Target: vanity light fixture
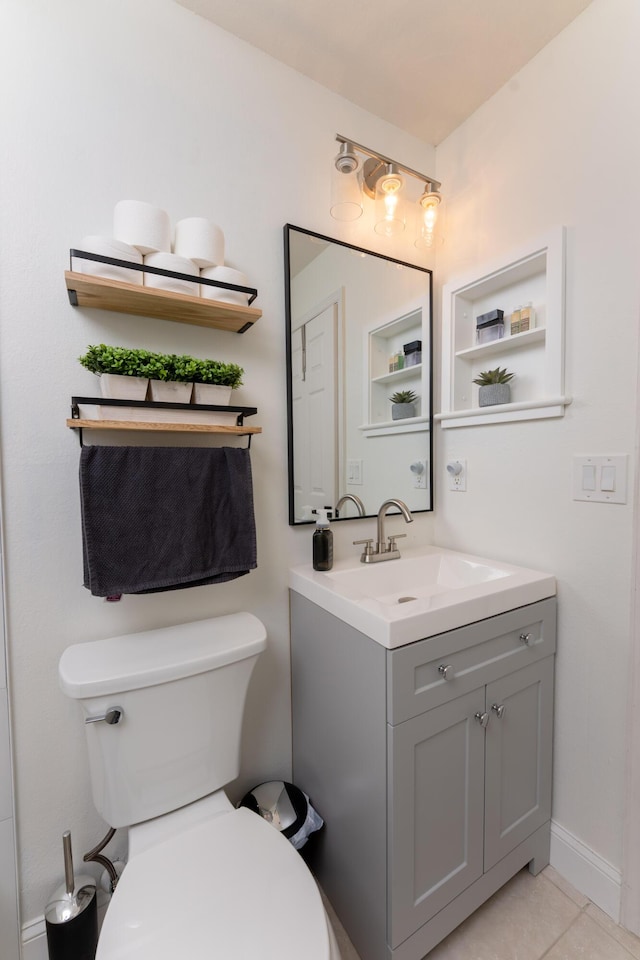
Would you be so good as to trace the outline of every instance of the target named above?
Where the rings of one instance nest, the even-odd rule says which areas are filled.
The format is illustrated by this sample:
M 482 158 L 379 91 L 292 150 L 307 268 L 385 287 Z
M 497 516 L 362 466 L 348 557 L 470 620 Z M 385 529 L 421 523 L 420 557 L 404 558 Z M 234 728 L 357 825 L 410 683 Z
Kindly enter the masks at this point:
M 363 211 L 363 194 L 375 201 L 374 228 L 377 233 L 390 237 L 396 237 L 405 230 L 411 206 L 415 212 L 416 225 L 415 246 L 419 249 L 427 249 L 433 245 L 435 227 L 441 198 L 439 181 L 338 134 L 336 139 L 340 145 L 339 150 L 333 161 L 331 187 L 331 216 L 338 220 L 349 221 L 359 218 Z M 408 202 L 409 180 L 418 180 L 422 185 L 422 193 L 417 201 Z
M 363 211 L 362 194 L 358 178 L 358 172 L 361 166 L 361 162 L 349 142 L 341 142 L 339 153 L 335 158 L 332 170 L 331 187 L 331 216 L 338 220 L 345 221 L 352 221 L 357 219 L 361 216 Z

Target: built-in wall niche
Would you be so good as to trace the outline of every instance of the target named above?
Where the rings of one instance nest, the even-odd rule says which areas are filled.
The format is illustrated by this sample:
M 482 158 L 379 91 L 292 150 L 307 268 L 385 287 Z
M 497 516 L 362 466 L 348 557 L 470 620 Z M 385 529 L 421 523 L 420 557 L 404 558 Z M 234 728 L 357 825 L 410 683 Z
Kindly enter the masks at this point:
M 369 410 L 368 422 L 362 425 L 364 436 L 375 436 L 387 433 L 419 432 L 429 429 L 429 405 L 430 386 L 428 374 L 429 364 L 428 350 L 429 346 L 423 317 L 424 305 L 419 304 L 391 320 L 368 331 L 365 345 L 369 366 L 369 376 L 364 408 Z M 415 416 L 401 420 L 392 420 L 390 396 L 396 392 L 412 390 L 418 398 L 415 404 Z M 404 356 L 404 346 L 417 341 L 421 341 L 420 362 L 410 362 L 409 357 Z M 392 359 L 399 354 L 405 358 L 401 369 L 389 369 L 393 366 Z M 411 361 L 419 354 L 413 353 Z
M 525 419 L 536 419 L 562 416 L 570 398 L 564 394 L 564 228 L 557 227 L 544 237 L 497 263 L 490 264 L 443 286 L 443 359 L 441 412 L 435 416 L 444 428 Z M 481 371 L 503 366 L 515 375 L 511 383 L 511 403 L 489 407 L 478 407 L 478 386 L 472 382 Z M 496 309 L 504 310 L 504 337 L 480 345 L 476 339 L 476 323 L 478 316 Z M 513 310 L 532 304 L 536 325 L 525 332 L 511 334 L 509 319 Z

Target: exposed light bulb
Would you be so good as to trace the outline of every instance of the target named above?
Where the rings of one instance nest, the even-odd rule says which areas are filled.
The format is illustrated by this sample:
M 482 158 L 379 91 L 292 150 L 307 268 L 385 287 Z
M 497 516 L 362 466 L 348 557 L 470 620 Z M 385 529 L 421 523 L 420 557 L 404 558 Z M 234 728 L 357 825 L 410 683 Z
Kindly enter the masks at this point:
M 404 185 L 403 178 L 397 173 L 392 164 L 388 164 L 386 173 L 381 176 L 376 184 L 376 221 L 375 228 L 376 232 L 388 236 L 396 235 L 405 229 L 405 220 L 402 208 L 402 189 Z
M 386 212 L 386 219 L 391 221 L 394 217 L 397 206 L 398 200 L 397 195 L 393 193 L 385 193 L 384 201 Z
M 430 189 L 430 184 L 427 188 L 419 200 L 420 210 L 418 221 L 418 230 L 415 242 L 415 246 L 422 250 L 433 246 L 435 230 L 438 214 L 438 210 L 441 199 L 440 194 Z

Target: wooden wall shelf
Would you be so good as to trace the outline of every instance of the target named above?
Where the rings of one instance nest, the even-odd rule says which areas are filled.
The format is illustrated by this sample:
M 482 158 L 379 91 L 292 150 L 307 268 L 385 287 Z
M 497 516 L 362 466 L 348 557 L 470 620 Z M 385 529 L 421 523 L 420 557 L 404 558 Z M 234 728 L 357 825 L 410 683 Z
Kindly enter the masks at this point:
M 129 431 L 220 434 L 230 436 L 248 436 L 250 441 L 252 435 L 262 433 L 262 427 L 248 427 L 244 422 L 244 417 L 254 415 L 258 409 L 254 407 L 245 407 L 189 404 L 158 403 L 147 401 L 129 401 L 73 396 L 71 400 L 72 417 L 66 420 L 66 427 L 80 431 L 80 441 L 82 446 L 82 429 L 101 430 L 120 430 Z M 114 419 L 90 417 L 84 416 L 86 406 L 139 409 L 140 419 Z M 236 414 L 236 424 L 220 424 L 188 421 L 189 412 L 195 415 L 203 411 L 211 411 Z M 177 410 L 184 416 L 185 420 L 175 421 L 144 420 L 146 410 L 152 410 L 156 413 L 163 410 Z
M 247 435 L 259 434 L 263 431 L 261 427 L 238 426 L 197 423 L 151 422 L 139 421 L 68 418 L 66 422 L 68 427 L 74 429 L 83 428 L 101 430 L 158 431 L 165 432 L 212 433 L 242 436 Z
M 144 286 L 131 284 L 72 271 L 65 271 L 65 280 L 71 304 L 123 313 L 145 316 L 238 333 L 245 333 L 262 315 L 261 310 L 252 307 L 236 305 Z

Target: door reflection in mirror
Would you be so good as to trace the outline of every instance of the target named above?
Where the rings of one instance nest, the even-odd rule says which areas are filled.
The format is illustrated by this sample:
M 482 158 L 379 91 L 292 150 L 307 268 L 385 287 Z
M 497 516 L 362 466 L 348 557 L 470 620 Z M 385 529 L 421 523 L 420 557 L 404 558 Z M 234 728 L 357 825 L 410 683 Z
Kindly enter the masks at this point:
M 289 225 L 285 229 L 289 469 L 289 504 L 290 524 L 314 522 L 317 507 L 327 508 L 335 519 L 338 500 L 349 493 L 364 503 L 364 516 L 376 516 L 379 504 L 390 497 L 401 498 L 413 512 L 431 510 L 432 442 L 431 328 L 432 282 L 431 271 Z M 411 417 L 393 420 L 391 396 L 403 390 L 417 395 Z M 339 510 L 340 519 L 353 519 L 362 513 L 351 500 Z M 417 460 L 426 462 L 426 468 L 419 476 L 410 468 Z

